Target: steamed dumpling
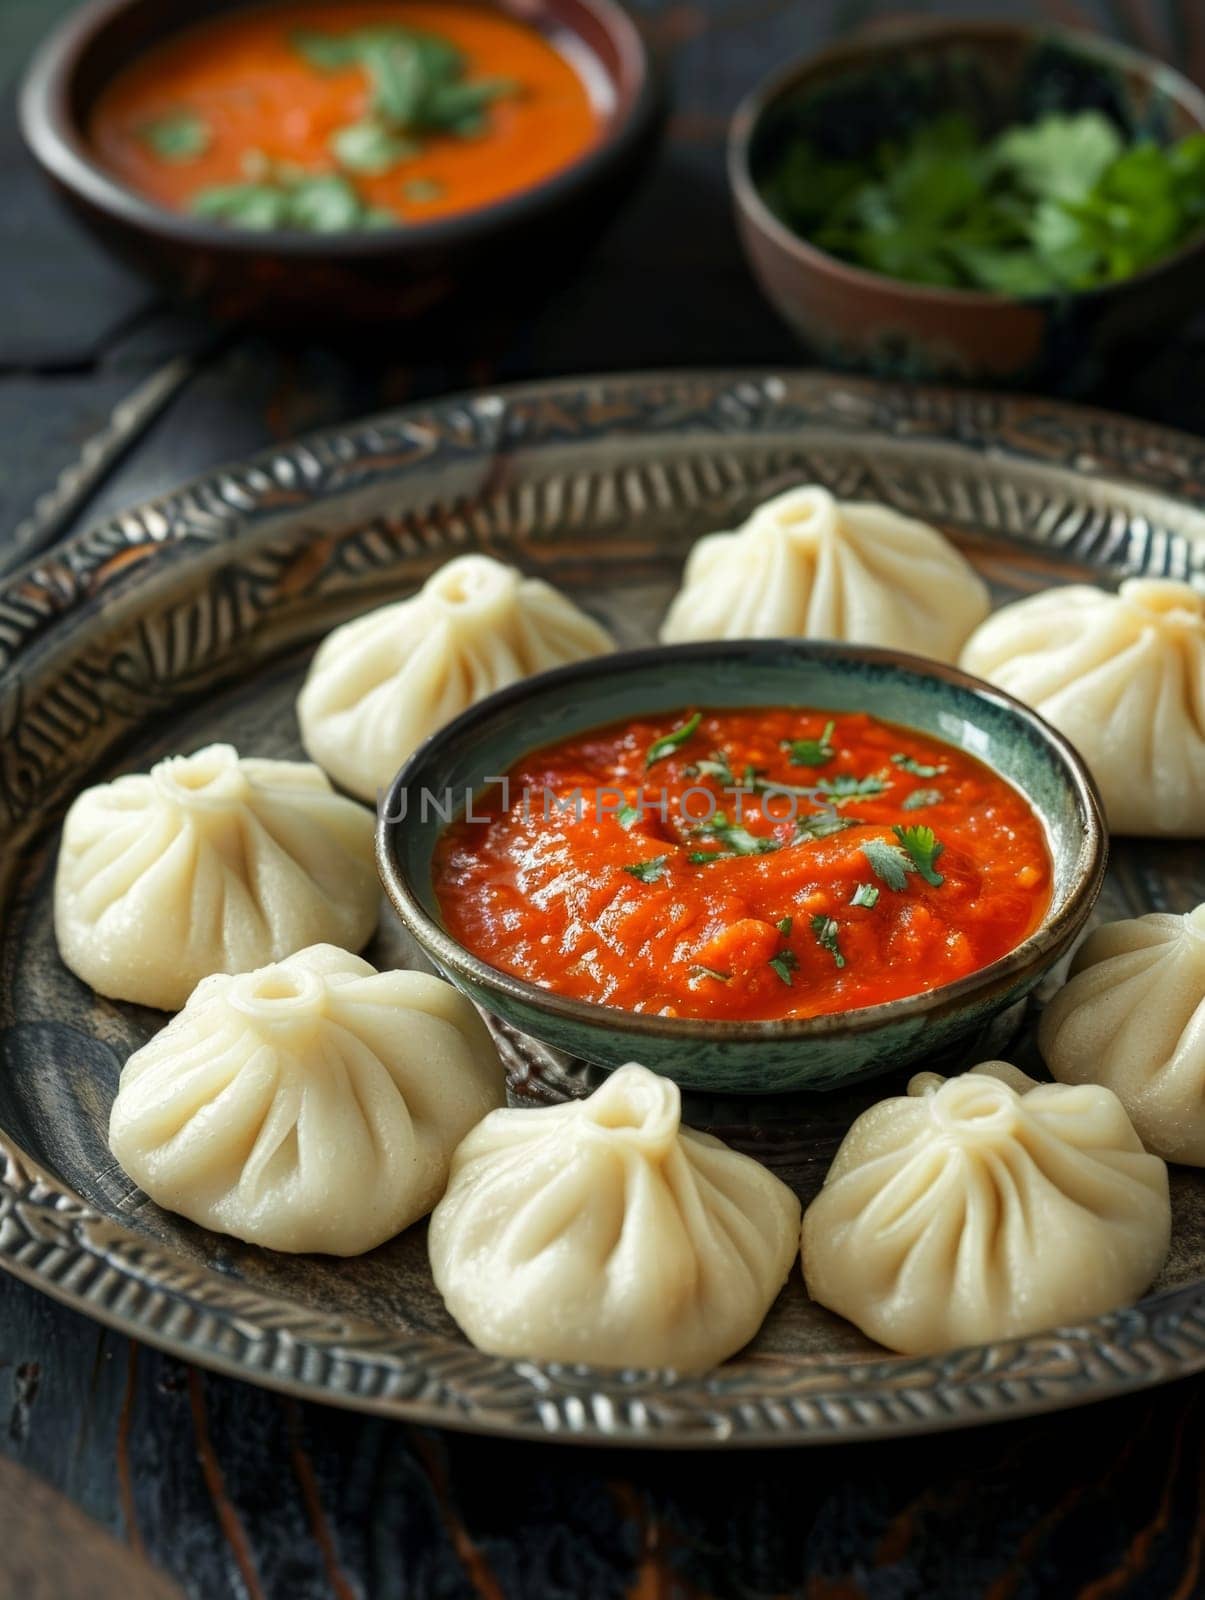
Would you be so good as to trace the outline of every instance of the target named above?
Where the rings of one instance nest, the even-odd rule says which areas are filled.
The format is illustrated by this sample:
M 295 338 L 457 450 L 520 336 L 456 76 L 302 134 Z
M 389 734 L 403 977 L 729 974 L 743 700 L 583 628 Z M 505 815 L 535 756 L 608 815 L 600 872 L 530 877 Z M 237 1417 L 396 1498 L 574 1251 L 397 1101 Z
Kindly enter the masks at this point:
M 819 486 L 795 488 L 761 505 L 739 530 L 705 536 L 691 551 L 680 588 L 662 625 L 661 639 L 668 644 L 691 640 L 778 637 L 828 638 L 891 647 L 950 662 L 989 609 L 988 589 L 954 547 L 932 527 L 878 504 L 839 501 Z
M 374 816 L 369 810 L 335 793 L 320 769 L 308 763 L 243 758 L 229 745 L 212 745 L 191 755 L 165 758 L 147 774 L 128 775 L 86 791 L 74 802 L 64 824 L 55 885 L 55 928 L 61 958 L 74 973 L 102 995 L 165 1009 L 179 1009 L 200 980 L 213 973 L 246 971 L 320 941 L 358 950 L 370 940 L 378 918 L 379 888 L 374 865 Z
M 434 1279 L 452 1315 L 475 1346 L 508 1357 L 614 1367 L 706 1369 L 739 1349 L 754 1336 L 790 1271 L 798 1237 L 799 1205 L 793 1193 L 764 1167 L 713 1138 L 681 1126 L 678 1086 L 636 1064 L 618 1069 L 590 1098 L 544 1109 L 495 1111 L 470 1134 L 455 1154 L 448 1191 L 431 1218 L 429 1248 Z
M 1187 915 L 1152 914 L 1103 926 L 1094 932 L 1076 954 L 1069 981 L 1048 1006 L 1040 1024 L 1039 1043 L 1050 1072 L 1062 1083 L 1098 1083 L 1115 1092 L 1147 1149 L 1171 1161 L 1205 1167 L 1205 908 L 1203 904 Z
M 365 961 L 328 945 L 318 945 L 256 972 L 207 978 L 175 1019 L 126 1062 L 110 1118 L 110 1147 L 121 1167 L 157 1203 L 211 1229 L 279 1251 L 353 1255 L 371 1249 L 425 1215 L 443 1191 L 453 1150 L 469 1128 L 504 1101 L 504 1072 L 488 1032 L 472 1005 L 446 982 L 409 970 L 378 973 Z
M 333 631 L 317 650 L 296 706 L 305 749 L 342 787 L 367 800 L 374 800 L 424 738 L 487 695 L 526 676 L 614 649 L 613 641 L 602 628 L 555 589 L 483 555 L 465 555 L 440 567 L 414 597 L 376 609 Z
M 1004 607 L 972 635 L 961 658 L 962 668 L 995 683 L 1038 711 L 1076 745 L 1101 789 L 1110 828 L 1119 833 L 1177 836 L 1205 835 L 1205 595 L 1178 581 L 1133 579 L 1122 582 L 1118 595 L 1084 585 L 1056 588 Z
M 907 1096 L 882 1100 L 856 1120 L 839 1149 L 821 1191 L 805 1213 L 802 1232 L 803 1271 L 811 1298 L 847 1318 L 868 1335 L 893 1350 L 917 1355 L 1027 1334 L 1050 1326 L 1087 1319 L 1133 1302 L 1153 1280 L 1166 1256 L 1170 1235 L 1168 1180 L 1164 1162 L 1145 1152 L 1117 1097 L 1104 1087 L 1038 1084 L 1007 1063 L 992 1062 L 947 1081 L 929 1072 L 911 1080 Z

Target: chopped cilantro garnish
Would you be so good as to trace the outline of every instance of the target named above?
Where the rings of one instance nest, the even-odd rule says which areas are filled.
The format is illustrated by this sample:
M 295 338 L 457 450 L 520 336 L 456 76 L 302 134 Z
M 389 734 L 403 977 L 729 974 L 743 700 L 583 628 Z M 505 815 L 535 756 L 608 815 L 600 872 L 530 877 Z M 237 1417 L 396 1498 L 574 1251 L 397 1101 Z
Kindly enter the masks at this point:
M 339 128 L 333 133 L 329 142 L 331 153 L 342 168 L 353 173 L 374 176 L 383 175 L 400 162 L 419 153 L 420 147 L 411 140 L 398 135 L 380 122 L 369 118 Z
M 731 981 L 732 973 L 719 971 L 697 963 L 691 969 L 692 973 L 707 978 L 723 982 Z
M 870 839 L 861 844 L 861 848 L 873 872 L 893 891 L 900 892 L 905 889 L 908 874 L 916 869 L 908 854 L 896 844 L 892 844 L 880 839 Z
M 639 808 L 626 803 L 616 812 L 616 819 L 620 827 L 627 831 L 631 829 L 640 818 L 641 814 Z
M 785 985 L 791 986 L 793 982 L 793 973 L 798 967 L 798 959 L 792 950 L 785 948 L 769 961 L 769 965 Z
M 902 847 L 911 858 L 916 870 L 927 883 L 934 887 L 941 887 L 945 878 L 934 870 L 934 864 L 945 848 L 936 838 L 932 828 L 919 824 L 906 827 L 898 825 L 892 828 Z
M 934 864 L 945 848 L 936 838 L 931 828 L 923 825 L 902 826 L 897 824 L 893 829 L 898 845 L 875 839 L 866 841 L 861 848 L 875 874 L 893 891 L 900 892 L 905 888 L 907 875 L 915 871 L 932 887 L 941 887 L 944 877 L 934 870 Z
M 692 764 L 686 769 L 686 775 L 692 777 L 702 777 L 715 779 L 723 788 L 736 787 L 735 779 L 727 758 L 722 751 L 713 751 L 709 757 Z
M 755 835 L 742 825 L 730 823 L 724 811 L 717 811 L 713 817 L 696 825 L 691 831 L 696 837 L 718 841 L 724 848 L 714 852 L 692 852 L 688 859 L 694 863 L 730 857 L 768 854 L 782 847 L 773 837 Z
M 695 732 L 701 723 L 702 717 L 701 713 L 695 713 L 691 718 L 652 743 L 646 753 L 646 766 L 650 766 L 656 762 L 668 756 L 685 744 Z
M 910 793 L 902 802 L 902 810 L 911 811 L 942 802 L 943 797 L 942 792 L 934 788 L 918 788 Z
M 848 828 L 860 825 L 859 819 L 842 815 L 831 808 L 796 818 L 795 826 L 795 842 L 822 839 Z
M 777 931 L 785 937 L 789 936 L 792 930 L 793 924 L 793 918 L 789 915 L 782 918 L 776 925 Z
M 1131 142 L 1116 121 L 1097 108 L 1068 113 L 1049 111 L 1031 123 L 988 135 L 961 111 L 930 118 L 899 139 L 869 139 L 863 149 L 832 155 L 796 134 L 781 140 L 762 182 L 768 205 L 789 227 L 824 250 L 876 272 L 909 282 L 974 289 L 1018 297 L 1062 294 L 1128 278 L 1171 253 L 1199 230 L 1205 217 L 1205 133 L 1197 132 L 1164 146 L 1145 132 Z
M 850 906 L 872 908 L 877 904 L 880 893 L 879 889 L 870 883 L 860 882 L 856 887 L 849 903 Z
M 788 757 L 791 765 L 812 767 L 821 766 L 834 758 L 834 748 L 831 741 L 835 725 L 831 719 L 826 724 L 819 738 L 803 738 L 791 741 L 783 741 L 782 747 L 788 751 Z
M 507 78 L 466 80 L 467 57 L 446 38 L 386 22 L 333 33 L 309 29 L 294 30 L 291 45 L 311 66 L 325 73 L 359 66 L 369 80 L 368 114 L 391 130 L 415 133 L 446 133 L 464 137 L 476 135 L 484 126 L 484 113 L 494 100 L 518 93 L 517 85 Z
M 167 113 L 145 124 L 139 131 L 139 136 L 155 155 L 166 161 L 180 163 L 192 161 L 204 154 L 212 141 L 208 125 L 196 114 L 186 109 Z
M 935 777 L 947 771 L 944 765 L 933 765 L 920 762 L 905 753 L 898 752 L 891 755 L 891 761 L 904 771 L 914 776 L 927 779 Z
M 667 855 L 663 854 L 651 859 L 624 865 L 622 870 L 644 883 L 653 883 L 662 878 L 664 874 Z
M 839 927 L 835 920 L 819 912 L 811 918 L 811 928 L 819 945 L 831 954 L 837 967 L 842 968 L 847 964 L 839 946 Z
M 195 192 L 189 203 L 193 214 L 234 226 L 254 230 L 286 229 L 314 233 L 332 233 L 353 228 L 377 228 L 397 224 L 391 214 L 366 205 L 347 177 L 340 173 L 294 174 L 278 163 L 262 181 L 207 185 Z
M 757 793 L 774 796 L 783 795 L 810 802 L 831 804 L 831 798 L 817 786 L 804 786 L 794 785 L 784 781 L 764 779 L 761 775 L 751 769 L 746 769 L 745 786 Z
M 831 778 L 821 778 L 815 787 L 820 794 L 839 804 L 850 798 L 870 797 L 883 793 L 887 786 L 882 778 L 873 774 L 860 778 L 851 774 L 838 774 Z

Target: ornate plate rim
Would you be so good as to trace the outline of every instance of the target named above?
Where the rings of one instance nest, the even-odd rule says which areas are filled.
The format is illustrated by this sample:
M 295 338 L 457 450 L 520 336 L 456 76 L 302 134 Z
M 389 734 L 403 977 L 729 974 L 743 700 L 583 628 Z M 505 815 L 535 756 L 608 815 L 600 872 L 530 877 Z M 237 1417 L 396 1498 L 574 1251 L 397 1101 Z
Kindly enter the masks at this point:
M 597 1371 L 502 1360 L 431 1334 L 392 1335 L 380 1326 L 313 1311 L 188 1262 L 92 1208 L 28 1157 L 0 1128 L 0 1266 L 70 1307 L 185 1360 L 301 1397 L 465 1431 L 584 1444 L 670 1448 L 834 1443 L 924 1433 L 1064 1409 L 1205 1370 L 1205 1279 L 1149 1297 L 1137 1306 L 1076 1326 L 931 1357 L 788 1358 L 765 1354 L 699 1377 Z M 873 413 L 852 419 L 860 431 L 972 448 L 1083 470 L 1097 463 L 1083 444 L 1095 437 L 1127 447 L 1138 460 L 1171 462 L 1171 485 L 1110 469 L 1108 482 L 1168 497 L 1199 517 L 1182 479 L 1205 481 L 1205 445 L 1188 433 L 1061 402 L 886 383 L 808 370 L 736 369 L 605 375 L 527 383 L 419 403 L 260 452 L 241 465 L 216 467 L 174 492 L 222 503 L 224 489 L 237 479 L 235 527 L 280 486 L 280 472 L 306 483 L 295 463 L 325 455 L 345 467 L 371 463 L 373 439 L 391 428 L 454 419 L 487 400 L 492 414 L 590 391 L 647 397 L 676 385 L 711 391 L 714 408 L 743 393 L 768 400 L 791 389 L 833 409 L 831 423 L 841 424 L 841 401 Z M 0 585 L 0 642 L 7 676 L 26 649 L 93 596 L 83 578 L 95 563 L 98 541 L 128 518 L 145 529 L 172 497 L 162 496 L 57 545 Z M 1060 457 L 1027 453 L 1005 442 L 991 411 L 1038 407 L 1065 430 Z

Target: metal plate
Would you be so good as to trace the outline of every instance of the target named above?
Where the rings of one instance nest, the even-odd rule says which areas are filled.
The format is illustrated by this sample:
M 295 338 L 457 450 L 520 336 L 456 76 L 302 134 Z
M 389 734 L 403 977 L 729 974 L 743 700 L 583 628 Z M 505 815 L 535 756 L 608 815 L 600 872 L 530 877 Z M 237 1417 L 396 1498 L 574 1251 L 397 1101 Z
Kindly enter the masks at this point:
M 221 472 L 91 530 L 0 589 L 0 804 L 9 840 L 0 868 L 0 1264 L 83 1311 L 204 1365 L 333 1403 L 510 1436 L 665 1446 L 828 1442 L 937 1429 L 1078 1403 L 1205 1368 L 1205 1173 L 1173 1171 L 1174 1247 L 1158 1283 L 1141 1305 L 1080 1326 L 923 1360 L 890 1357 L 806 1299 L 797 1268 L 751 1349 L 701 1379 L 548 1367 L 493 1358 L 470 1349 L 447 1316 L 428 1276 L 423 1225 L 357 1261 L 272 1255 L 205 1232 L 153 1207 L 116 1167 L 105 1146 L 106 1121 L 122 1060 L 164 1021 L 160 1014 L 98 1000 L 59 964 L 51 930 L 51 887 L 58 822 L 81 786 L 220 737 L 263 756 L 300 754 L 291 703 L 313 641 L 339 620 L 412 588 L 452 552 L 483 548 L 565 587 L 629 644 L 649 641 L 691 540 L 740 519 L 757 500 L 800 478 L 928 518 L 957 541 L 1004 598 L 1060 581 L 1143 572 L 1205 580 L 1205 445 L 1165 430 L 1042 401 L 890 386 L 818 375 L 696 374 L 563 382 L 449 400 L 310 439 Z M 809 1199 L 856 1110 L 898 1087 L 890 1078 L 849 1094 L 774 1101 L 693 1100 L 687 1117 L 761 1157 Z M 1105 919 L 1153 908 L 1183 911 L 1205 898 L 1205 854 L 1194 844 L 1121 845 L 1098 914 Z M 590 1071 L 510 1035 L 503 1040 L 519 1100 L 583 1092 Z M 1032 1063 L 1031 1017 L 1013 1017 L 975 1050 Z M 417 959 L 390 919 L 368 954 L 378 965 Z

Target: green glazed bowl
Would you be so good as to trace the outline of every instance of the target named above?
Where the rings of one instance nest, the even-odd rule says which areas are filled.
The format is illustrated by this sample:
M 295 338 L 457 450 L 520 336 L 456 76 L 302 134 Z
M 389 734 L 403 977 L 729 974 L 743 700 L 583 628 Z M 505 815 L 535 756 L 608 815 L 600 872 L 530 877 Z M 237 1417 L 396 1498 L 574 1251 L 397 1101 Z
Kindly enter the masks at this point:
M 608 1069 L 635 1059 L 694 1090 L 758 1094 L 837 1088 L 857 1078 L 944 1056 L 961 1042 L 968 1051 L 993 1017 L 1029 992 L 1074 942 L 1101 891 L 1108 839 L 1094 783 L 1071 745 L 1042 719 L 1009 696 L 951 667 L 892 651 L 813 641 L 765 640 L 697 644 L 638 650 L 584 661 L 521 681 L 483 700 L 433 735 L 399 771 L 382 806 L 377 835 L 378 867 L 390 901 L 432 962 L 478 1005 L 537 1040 Z M 829 711 L 863 711 L 934 736 L 984 761 L 1024 792 L 1044 823 L 1054 865 L 1054 890 L 1046 918 L 1034 934 L 1002 959 L 952 984 L 878 1005 L 799 1021 L 731 1022 L 643 1015 L 559 995 L 498 970 L 465 949 L 443 927 L 430 873 L 434 849 L 444 824 L 435 805 L 420 803 L 423 791 L 440 798 L 484 789 L 530 750 L 626 717 L 686 708 L 797 706 Z

